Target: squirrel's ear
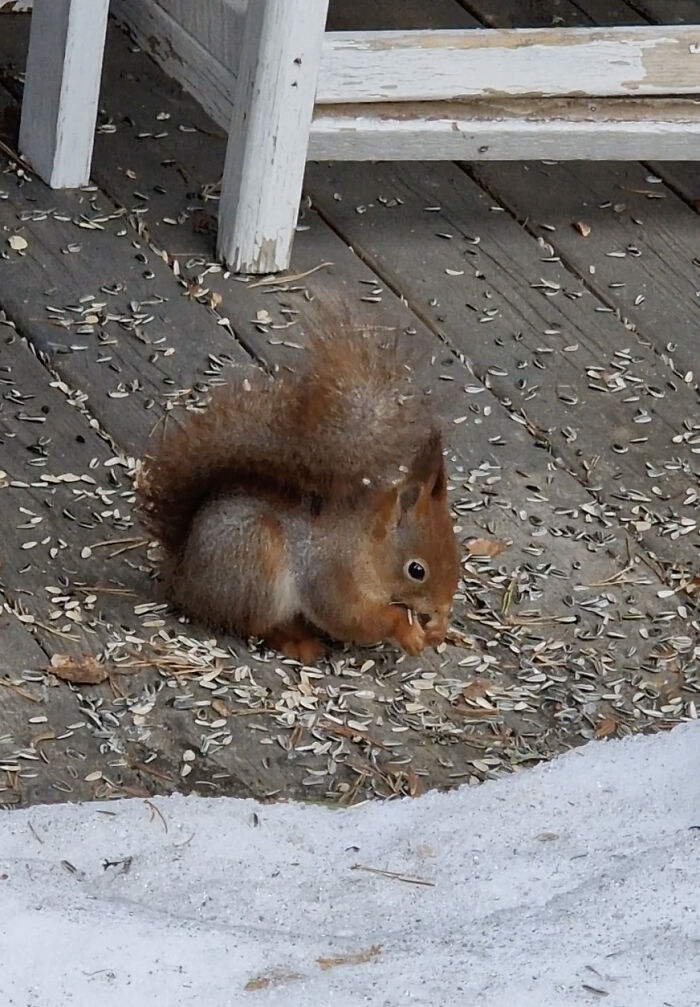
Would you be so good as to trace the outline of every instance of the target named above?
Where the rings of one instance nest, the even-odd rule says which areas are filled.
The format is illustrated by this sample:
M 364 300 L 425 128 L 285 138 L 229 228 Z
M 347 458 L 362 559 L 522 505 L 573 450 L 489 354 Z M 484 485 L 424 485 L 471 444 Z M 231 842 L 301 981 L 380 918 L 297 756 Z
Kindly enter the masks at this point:
M 376 505 L 374 533 L 376 537 L 381 538 L 407 518 L 425 511 L 431 501 L 446 499 L 447 490 L 442 453 L 440 436 L 436 432 L 417 454 L 403 483 L 382 492 Z
M 447 486 L 443 460 L 441 440 L 439 434 L 435 434 L 415 459 L 409 477 L 409 483 L 417 484 L 419 488 L 414 503 L 415 509 L 419 511 L 426 508 L 431 499 L 441 501 L 445 500 L 447 495 Z

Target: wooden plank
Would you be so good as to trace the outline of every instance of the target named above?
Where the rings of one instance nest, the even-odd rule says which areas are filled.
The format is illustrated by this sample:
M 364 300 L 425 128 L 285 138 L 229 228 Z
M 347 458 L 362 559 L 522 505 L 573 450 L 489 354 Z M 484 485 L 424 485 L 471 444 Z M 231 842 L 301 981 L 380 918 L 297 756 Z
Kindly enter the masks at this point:
M 114 697 L 107 686 L 76 690 L 46 674 L 52 653 L 98 654 L 116 623 L 134 614 L 123 605 L 104 605 L 105 598 L 117 599 L 121 596 L 96 593 L 97 605 L 92 605 L 75 572 L 78 565 L 86 577 L 113 575 L 124 559 L 105 564 L 99 560 L 79 560 L 80 548 L 94 536 L 95 488 L 109 475 L 102 487 L 114 494 L 117 485 L 102 464 L 111 453 L 82 415 L 57 389 L 49 387 L 51 377 L 24 345 L 3 327 L 3 366 L 0 372 L 3 461 L 13 482 L 25 483 L 0 489 L 0 519 L 3 528 L 2 591 L 5 606 L 0 608 L 0 764 L 18 769 L 0 771 L 0 806 L 79 800 L 124 793 L 149 796 L 153 786 L 143 787 L 139 774 L 109 751 L 100 751 L 106 737 L 89 729 L 84 707 L 95 702 L 106 705 Z M 93 478 L 93 484 L 53 483 L 47 481 L 68 471 Z M 135 752 L 125 732 L 122 736 L 122 751 L 140 760 L 142 751 Z M 84 779 L 98 768 L 115 784 L 107 789 L 103 779 Z M 37 430 L 51 430 L 41 436 L 41 452 L 37 454 Z M 101 536 L 111 533 L 108 520 L 99 527 Z M 46 426 L 36 425 L 36 416 L 45 418 Z M 138 691 L 141 683 L 131 679 L 129 685 Z M 21 548 L 36 539 L 36 549 Z M 94 458 L 100 468 L 89 467 Z M 66 519 L 65 510 L 76 520 Z
M 196 656 L 193 669 L 205 674 L 208 630 L 192 628 L 190 638 L 175 616 L 151 612 L 161 597 L 152 583 L 141 529 L 131 530 L 130 513 L 133 491 L 122 464 L 106 466 L 116 455 L 136 455 L 170 397 L 179 400 L 204 391 L 230 362 L 250 362 L 229 329 L 217 324 L 217 316 L 198 302 L 149 244 L 142 228 L 139 236 L 101 192 L 53 193 L 49 196 L 38 180 L 24 179 L 20 185 L 4 185 L 0 209 L 0 226 L 6 235 L 21 231 L 29 245 L 21 254 L 14 252 L 4 265 L 3 305 L 50 365 L 59 384 L 47 391 L 50 374 L 28 353 L 13 362 L 13 383 L 19 384 L 17 368 L 21 361 L 26 378 L 19 389 L 39 410 L 45 405 L 62 452 L 52 475 L 76 474 L 81 482 L 69 482 L 45 485 L 39 478 L 0 494 L 0 521 L 6 530 L 23 520 L 19 507 L 44 520 L 50 542 L 26 529 L 4 543 L 5 581 L 11 603 L 32 619 L 35 630 L 49 652 L 103 654 L 122 661 L 134 652 L 147 670 L 118 680 L 115 693 L 107 684 L 90 693 L 114 714 L 114 697 L 153 688 L 160 680 L 152 665 L 160 660 L 185 662 L 190 649 Z M 138 770 L 148 789 L 174 789 L 185 748 L 197 747 L 202 733 L 191 718 L 211 696 L 204 690 L 185 712 L 167 707 L 173 696 L 161 693 L 147 745 L 128 719 L 122 740 L 133 763 L 155 756 L 154 775 Z M 214 754 L 197 775 L 223 771 L 223 782 L 210 785 L 208 791 L 259 795 L 284 787 L 299 794 L 300 778 L 262 767 L 257 733 L 243 732 L 236 745 L 224 750 L 225 759 Z M 62 576 L 69 577 L 68 603 L 80 603 L 81 620 L 73 623 L 43 588 L 59 584 Z M 13 427 L 12 445 L 31 463 L 34 458 L 20 436 L 34 437 L 38 427 L 28 420 Z M 259 663 L 240 641 L 221 641 L 231 662 Z M 24 50 L 19 17 L 3 40 L 19 60 Z M 86 459 L 80 462 L 66 447 L 73 443 L 96 459 L 105 487 Z M 257 681 L 274 683 L 279 679 L 267 661 L 256 668 Z M 104 776 L 128 784 L 128 772 L 105 771 Z M 97 489 L 81 483 L 83 475 L 95 478 Z M 113 494 L 104 500 L 93 495 L 106 489 Z M 104 792 L 104 783 L 90 787 L 91 792 Z M 129 708 L 116 707 L 117 720 Z M 53 557 L 50 551 L 57 541 L 60 549 Z M 47 513 L 46 497 L 55 501 Z M 97 312 L 98 322 L 84 320 Z M 43 401 L 38 391 L 54 397 Z
M 651 170 L 660 177 L 695 210 L 700 212 L 700 174 L 695 163 L 673 162 L 663 160 L 650 163 Z M 642 13 L 649 19 L 659 21 L 667 20 L 671 23 L 700 23 L 700 3 L 696 0 L 679 3 L 668 3 L 663 0 L 653 2 L 642 2 L 637 5 Z
M 81 709 L 82 697 L 78 691 L 41 677 L 40 671 L 47 667 L 48 659 L 36 642 L 28 650 L 25 639 L 18 634 L 26 632 L 14 616 L 0 611 L 0 639 L 3 649 L 17 655 L 10 666 L 0 657 L 0 760 L 4 768 L 0 773 L 0 807 L 4 809 L 25 805 L 53 803 L 68 800 L 88 800 L 100 793 L 104 796 L 104 781 L 84 780 L 102 762 L 106 774 L 125 788 L 124 793 L 147 796 L 153 791 L 143 787 L 137 772 L 124 767 L 112 767 L 100 752 L 101 739 L 87 729 Z
M 328 0 L 287 0 L 283 6 L 275 0 L 258 0 L 247 11 L 222 183 L 216 253 L 237 273 L 270 273 L 287 268 L 299 209 Z
M 0 640 L 2 645 L 0 649 L 0 676 L 5 677 L 15 675 L 23 670 L 41 668 L 45 667 L 48 661 L 47 655 L 35 639 L 28 626 L 21 623 L 5 601 L 0 606 Z M 6 698 L 5 693 L 0 703 L 0 717 L 2 717 Z M 0 735 L 3 735 L 3 726 L 0 722 Z
M 485 102 L 453 105 L 423 103 L 417 108 L 384 104 L 378 109 L 367 107 L 318 107 L 311 125 L 309 159 L 409 159 L 419 153 L 422 159 L 521 158 L 579 157 L 583 149 L 590 158 L 672 157 L 694 159 L 698 157 L 697 133 L 698 107 L 649 98 L 650 106 L 637 99 L 624 106 L 597 100 L 595 113 L 586 101 L 573 99 L 549 106 L 526 100 L 524 105 Z M 219 125 L 227 130 L 232 108 L 233 74 L 178 26 L 167 22 L 153 6 L 143 6 L 135 0 L 115 0 L 114 9 L 135 31 L 136 36 L 164 67 L 190 90 Z M 169 47 L 154 44 L 154 38 L 171 38 Z M 362 23 L 362 9 L 354 7 L 352 17 Z M 611 112 L 601 115 L 601 106 Z M 590 22 L 579 12 L 584 23 Z
M 651 158 L 649 166 L 654 174 L 663 179 L 667 186 L 690 206 L 695 212 L 700 212 L 700 174 L 696 161 L 687 162 L 681 161 L 672 162 L 668 161 L 655 161 Z
M 61 452 L 52 475 L 92 476 L 98 488 L 73 483 L 41 484 L 11 488 L 12 497 L 0 495 L 0 520 L 4 529 L 17 526 L 20 506 L 36 517 L 47 513 L 46 495 L 54 501 L 41 528 L 48 528 L 50 542 L 26 529 L 4 546 L 5 580 L 12 604 L 21 606 L 47 650 L 75 655 L 107 653 L 123 660 L 132 652 L 144 662 L 145 672 L 117 679 L 116 694 L 105 684 L 90 693 L 113 714 L 113 698 L 153 688 L 160 680 L 152 665 L 160 660 L 186 663 L 190 649 L 196 656 L 192 669 L 206 673 L 209 630 L 192 627 L 190 637 L 175 616 L 150 610 L 162 599 L 152 582 L 142 533 L 131 525 L 132 488 L 123 465 L 108 465 L 116 455 L 109 442 L 121 444 L 116 454 L 134 457 L 171 396 L 177 400 L 202 392 L 230 362 L 250 362 L 229 329 L 217 324 L 217 316 L 188 296 L 166 263 L 150 248 L 146 236 L 131 230 L 102 193 L 53 193 L 45 216 L 37 207 L 46 206 L 47 194 L 38 181 L 24 180 L 21 186 L 4 188 L 0 209 L 0 227 L 8 234 L 20 228 L 29 246 L 6 264 L 2 304 L 59 374 L 57 390 L 48 389 L 49 373 L 27 352 L 13 361 L 13 379 L 21 394 L 31 396 L 40 416 L 45 405 Z M 211 696 L 202 690 L 187 710 L 171 710 L 172 695 L 160 694 L 147 744 L 127 724 L 117 730 L 133 765 L 155 754 L 154 775 L 137 770 L 140 792 L 175 788 L 185 748 L 197 748 L 202 734 L 191 718 Z M 278 788 L 300 795 L 302 768 L 296 775 L 262 766 L 257 734 L 245 731 L 221 756 L 213 755 L 196 775 L 223 771 L 223 782 L 210 785 L 208 791 L 263 795 Z M 230 661 L 255 666 L 257 681 L 274 684 L 278 679 L 271 663 L 258 661 L 240 641 L 220 641 Z M 61 584 L 61 576 L 69 577 L 68 604 L 78 603 L 81 620 L 53 619 L 53 611 L 63 612 L 44 587 Z M 33 460 L 21 436 L 34 437 L 36 428 L 28 421 L 14 424 L 12 446 Z M 110 772 L 100 760 L 105 776 L 129 785 L 129 771 Z M 88 456 L 81 459 L 67 449 L 72 444 Z M 58 540 L 66 544 L 52 557 L 50 550 Z M 84 322 L 84 314 L 99 315 L 99 322 Z M 29 484 L 26 474 L 14 467 L 13 473 Z M 92 794 L 105 791 L 102 783 L 90 787 Z M 105 500 L 94 496 L 105 489 L 112 492 Z M 17 53 L 23 52 L 18 24 Z M 76 406 L 90 410 L 85 419 Z M 95 199 L 108 211 L 101 215 Z M 88 463 L 97 457 L 97 471 Z M 36 539 L 37 547 L 22 548 Z M 110 517 L 95 518 L 104 510 Z
M 651 96 L 700 93 L 700 62 L 695 51 L 700 45 L 700 35 L 695 27 L 644 26 L 611 28 L 567 28 L 476 31 L 468 30 L 445 30 L 327 33 L 324 41 L 316 100 L 321 104 L 396 101 L 430 101 L 490 97 Z
M 58 367 L 73 389 L 83 389 L 87 404 L 99 422 L 136 455 L 159 415 L 151 410 L 165 398 L 180 400 L 203 390 L 215 376 L 211 354 L 224 364 L 250 360 L 229 328 L 222 327 L 205 294 L 174 274 L 180 263 L 166 264 L 159 250 L 149 247 L 148 233 L 132 234 L 124 211 L 95 189 L 48 194 L 37 180 L 28 180 L 21 186 L 9 187 L 0 203 L 0 225 L 13 233 L 20 231 L 29 247 L 5 264 L 4 308 L 23 330 L 31 333 L 34 344 Z M 36 212 L 27 211 L 27 198 L 33 199 Z M 13 104 L 0 100 L 0 112 Z M 21 53 L 21 31 L 16 38 Z
M 454 0 L 430 0 L 429 5 L 422 0 L 377 0 L 367 7 L 362 4 L 350 3 L 345 0 L 330 0 L 327 27 L 329 31 L 352 31 L 371 30 L 436 28 L 443 29 L 478 27 L 479 22 Z
M 557 261 L 541 261 L 548 254 L 505 214 L 493 214 L 491 200 L 451 165 L 432 165 L 429 176 L 421 165 L 376 165 L 369 179 L 350 165 L 310 167 L 306 188 L 325 217 L 394 290 L 400 291 L 413 307 L 471 361 L 478 376 L 493 387 L 499 399 L 526 416 L 545 433 L 554 454 L 583 482 L 593 485 L 608 514 L 632 528 L 639 524 L 641 540 L 658 556 L 683 566 L 688 559 L 688 539 L 679 533 L 675 540 L 668 536 L 681 519 L 698 520 L 698 501 L 686 496 L 688 472 L 693 466 L 692 444 L 670 447 L 697 414 L 696 396 L 653 351 L 639 344 L 613 313 L 600 312 L 600 302 Z M 640 494 L 649 503 L 667 501 L 644 530 L 635 518 Z M 373 193 L 391 194 L 390 211 L 367 193 L 371 183 Z M 653 299 L 653 277 L 647 277 L 648 299 Z M 643 427 L 636 420 L 649 416 Z M 551 184 L 546 197 L 553 200 Z
M 700 24 L 700 5 L 697 0 L 632 0 L 635 8 L 657 23 L 666 24 Z
M 481 23 L 492 28 L 519 28 L 556 27 L 581 25 L 588 26 L 592 24 L 590 18 L 568 0 L 457 0 Z M 561 20 L 563 10 L 566 14 L 566 21 Z
M 20 149 L 43 179 L 53 188 L 77 187 L 88 182 L 98 101 L 109 0 L 37 0 L 33 8 L 20 133 Z
M 567 23 L 574 23 L 572 19 L 572 11 L 578 9 L 590 19 L 590 23 L 599 26 L 648 25 L 650 20 L 644 17 L 624 0 L 577 0 L 576 9 L 569 2 L 563 5 L 566 12 Z
M 145 236 L 135 237 L 112 205 L 101 194 L 52 197 L 51 204 L 37 186 L 27 186 L 22 193 L 13 192 L 0 203 L 0 225 L 15 230 L 29 192 L 35 192 L 40 205 L 54 210 L 43 219 L 39 216 L 23 223 L 22 234 L 30 244 L 25 255 L 11 266 L 2 299 L 7 311 L 74 388 L 80 390 L 100 424 L 137 455 L 159 414 L 154 405 L 168 399 L 179 401 L 198 395 L 195 386 L 203 390 L 212 377 L 211 353 L 226 365 L 248 359 L 234 337 L 217 323 L 217 316 L 199 307 L 150 247 Z M 107 241 L 110 226 L 122 232 L 121 239 Z M 87 220 L 98 224 L 94 229 L 80 226 Z M 53 273 L 54 290 L 48 282 Z
M 262 287 L 249 289 L 244 285 L 237 285 L 233 293 L 228 283 L 220 281 L 220 273 L 207 278 L 222 296 L 221 310 L 231 319 L 240 337 L 253 352 L 274 362 L 285 357 L 280 348 L 275 346 L 271 349 L 260 335 L 253 321 L 260 311 L 264 313 L 271 300 Z M 319 229 L 319 223 L 312 218 L 304 221 L 304 228 L 311 226 L 311 234 L 304 230 L 298 235 L 299 250 L 295 254 L 295 267 L 300 273 L 324 260 L 336 261 L 342 253 L 344 275 L 351 270 L 357 281 L 368 277 L 367 273 L 358 269 L 354 259 L 341 251 L 342 244 L 323 236 L 324 232 Z M 185 179 L 191 179 L 193 175 L 202 181 L 212 174 L 212 149 L 204 150 L 197 134 L 186 133 L 179 138 L 179 160 Z M 133 71 L 125 73 L 123 82 L 114 81 L 114 102 L 129 100 L 131 110 L 140 108 L 138 101 L 144 106 L 132 128 L 137 134 L 148 115 L 144 99 L 153 89 L 142 76 L 139 80 Z M 342 286 L 337 286 L 341 279 L 322 271 L 304 280 L 304 284 L 311 293 L 324 301 L 351 296 L 352 285 L 343 277 Z M 96 158 L 102 184 L 114 190 L 118 198 L 127 203 L 133 196 L 132 183 L 119 172 L 114 172 L 114 155 L 101 157 L 99 143 Z M 627 333 L 611 318 L 605 317 L 604 334 L 600 341 L 604 346 L 611 342 L 617 348 L 630 342 Z M 167 228 L 170 247 L 180 248 L 178 241 L 192 250 L 194 241 L 199 240 L 203 257 L 207 245 L 193 235 L 178 239 L 175 229 Z M 177 179 L 173 178 L 167 187 L 171 217 L 177 216 L 178 199 L 175 192 Z M 574 311 L 559 324 L 567 326 L 579 316 Z M 186 200 L 187 182 L 180 181 L 181 194 L 180 200 Z M 653 361 L 648 368 L 650 382 L 656 373 L 656 365 Z M 171 137 L 164 137 L 162 143 L 167 154 Z M 99 142 L 104 144 L 106 154 L 110 140 L 107 136 Z M 516 246 L 520 248 L 519 242 L 523 240 L 523 249 L 528 247 L 527 239 L 518 239 Z M 222 141 L 209 138 L 208 143 L 216 143 L 220 150 Z M 502 282 L 508 282 L 509 270 L 502 274 Z M 156 100 L 162 105 L 165 97 L 161 92 Z M 600 346 L 591 346 L 590 359 Z M 580 458 L 576 463 L 579 472 L 583 471 Z M 148 162 L 155 171 L 156 159 Z M 273 332 L 270 337 L 278 344 L 279 340 Z M 463 211 L 468 217 L 472 210 L 467 207 Z M 183 116 L 179 104 L 174 104 L 172 108 L 180 108 L 179 115 Z M 610 331 L 617 333 L 616 339 L 611 339 Z M 553 414 L 561 408 L 557 405 L 553 405 Z M 640 462 L 636 457 L 632 468 Z M 115 114 L 119 105 L 113 105 Z M 165 212 L 162 205 L 158 213 Z M 577 320 L 577 333 L 581 325 Z M 496 354 L 502 352 L 495 347 Z M 516 454 L 512 463 L 516 464 Z
M 145 787 L 132 765 L 144 756 L 142 743 L 120 720 L 125 711 L 111 706 L 115 696 L 132 694 L 134 703 L 145 682 L 140 674 L 123 680 L 113 693 L 110 684 L 74 688 L 48 675 L 51 655 L 99 656 L 127 630 L 134 640 L 142 630 L 133 609 L 140 585 L 147 589 L 148 581 L 133 548 L 123 551 L 134 539 L 127 513 L 132 490 L 123 464 L 114 465 L 115 452 L 81 409 L 79 398 L 45 368 L 7 320 L 3 322 L 3 364 L 0 370 L 0 428 L 7 479 L 0 493 L 0 525 L 3 529 L 2 570 L 3 611 L 0 620 L 0 759 L 4 765 L 17 765 L 19 769 L 0 772 L 0 804 L 51 802 L 130 793 L 146 796 L 154 790 L 150 780 Z M 99 541 L 106 543 L 88 555 L 83 549 Z M 99 769 L 99 776 L 84 779 Z M 23 635 L 31 628 L 33 639 Z
M 692 160 L 700 159 L 700 103 L 684 99 L 516 99 L 471 101 L 467 103 L 410 103 L 344 106 L 317 106 L 311 128 L 308 160 L 509 160 L 557 158 L 563 160 L 613 160 L 648 159 L 660 156 Z
M 58 743 L 50 748 L 51 769 L 20 782 L 20 801 L 69 799 L 171 791 L 179 785 L 183 751 L 200 749 L 203 728 L 192 719 L 211 706 L 211 692 L 199 685 L 200 678 L 225 667 L 254 666 L 257 686 L 272 689 L 279 680 L 272 663 L 248 652 L 241 642 L 221 638 L 214 652 L 210 630 L 187 626 L 160 606 L 161 596 L 152 581 L 142 530 L 132 522 L 132 472 L 123 450 L 115 449 L 85 408 L 83 398 L 44 367 L 9 325 L 5 325 L 0 390 L 3 459 L 9 482 L 0 492 L 0 526 L 3 530 L 2 579 L 4 600 L 15 622 L 0 624 L 0 653 L 6 653 L 17 637 L 18 617 L 31 628 L 45 653 L 103 658 L 110 675 L 106 683 L 76 689 L 35 676 L 38 706 L 21 692 L 0 683 L 0 737 L 11 735 L 0 755 L 24 749 L 38 733 L 52 732 Z M 256 730 L 241 730 L 220 757 L 214 751 L 197 770 L 195 781 L 223 772 L 222 783 L 208 783 L 206 792 L 262 796 L 277 788 L 300 795 L 303 766 L 290 773 L 283 763 L 265 768 Z M 80 778 L 70 777 L 72 747 L 82 751 Z M 32 668 L 48 670 L 49 658 L 30 654 Z M 250 717 L 250 706 L 243 704 L 248 725 L 259 727 L 265 715 Z M 28 716 L 46 714 L 46 726 L 39 729 L 28 721 Z M 233 694 L 227 701 L 233 713 L 241 707 Z M 162 689 L 163 676 L 173 681 L 173 687 Z M 146 709 L 134 723 L 132 709 Z M 32 331 L 31 319 L 24 318 L 23 329 Z M 13 683 L 21 669 L 10 668 Z M 11 692 L 16 701 L 3 707 Z
M 605 517 L 593 493 L 556 464 L 537 430 L 513 420 L 513 413 L 411 312 L 315 213 L 306 211 L 295 247 L 292 271 L 309 275 L 245 284 L 211 268 L 212 244 L 207 211 L 223 161 L 225 141 L 186 95 L 129 44 L 114 38 L 103 96 L 107 128 L 98 135 L 94 162 L 101 182 L 137 213 L 143 227 L 133 254 L 149 253 L 144 226 L 171 260 L 175 250 L 189 253 L 180 260 L 189 285 L 206 284 L 223 298 L 215 311 L 229 317 L 241 339 L 273 366 L 294 366 L 305 326 L 320 323 L 316 308 L 340 299 L 358 321 L 402 332 L 422 353 L 426 375 L 437 387 L 455 390 L 448 404 L 450 468 L 462 536 L 503 534 L 513 545 L 492 564 L 469 564 L 454 620 L 477 637 L 469 651 L 450 649 L 424 663 L 398 662 L 390 651 L 372 653 L 376 666 L 363 674 L 347 665 L 331 666 L 313 689 L 318 699 L 317 713 L 248 717 L 235 696 L 249 681 L 235 678 L 245 659 L 267 702 L 283 704 L 282 695 L 294 692 L 296 675 L 278 664 L 244 656 L 225 661 L 221 688 L 230 687 L 232 743 L 214 756 L 199 756 L 207 713 L 174 709 L 174 700 L 211 701 L 211 692 L 198 685 L 197 676 L 178 676 L 175 688 L 163 687 L 147 720 L 149 767 L 170 772 L 184 747 L 197 752 L 195 779 L 213 767 L 230 770 L 259 794 L 279 786 L 284 794 L 339 794 L 338 784 L 350 785 L 349 796 L 385 792 L 397 764 L 410 765 L 427 785 L 453 785 L 458 780 L 485 772 L 470 761 L 493 751 L 508 765 L 562 748 L 594 733 L 606 703 L 579 688 L 592 681 L 596 696 L 609 690 L 611 675 L 630 696 L 642 669 L 656 668 L 656 642 L 674 632 L 680 618 L 665 599 L 656 597 L 664 585 L 640 566 L 632 538 Z M 340 697 L 339 719 L 366 719 L 369 733 L 389 750 L 377 749 L 354 735 L 334 740 L 330 755 L 317 755 L 308 747 L 318 738 L 324 712 L 338 710 L 331 695 Z M 478 673 L 500 691 L 497 725 L 464 714 L 459 696 Z M 421 696 L 427 713 L 407 715 L 405 707 L 423 667 L 442 691 Z M 650 715 L 626 710 L 621 731 L 652 723 Z M 529 690 L 525 708 L 513 709 L 513 688 Z M 189 626 L 186 639 L 204 644 L 204 633 Z M 304 789 L 308 767 L 321 790 Z M 687 698 L 679 675 L 671 675 L 671 687 Z M 181 349 L 163 360 L 161 367 L 176 367 Z M 115 255 L 121 255 L 116 232 L 106 234 Z M 54 358 L 74 367 L 78 352 Z M 146 381 L 153 365 L 144 357 L 140 368 Z M 210 778 L 211 786 L 234 789 L 234 784 Z M 532 679 L 542 667 L 553 680 Z M 266 311 L 271 321 L 265 326 L 257 312 Z M 97 373 L 90 388 L 106 385 Z M 167 791 L 174 783 L 155 779 Z M 110 335 L 127 338 L 113 325 Z M 483 669 L 468 662 L 483 658 Z
M 584 278 L 587 285 L 661 354 L 671 358 L 680 378 L 692 371 L 691 383 L 697 382 L 697 346 L 694 334 L 698 314 L 696 248 L 697 219 L 691 210 L 658 182 L 646 166 L 632 164 L 499 164 L 482 162 L 469 168 L 473 176 L 532 233 L 550 243 L 572 271 Z M 584 241 L 571 223 L 583 220 L 592 230 Z M 562 19 L 580 16 L 563 8 Z M 490 2 L 483 2 L 477 9 L 491 10 Z M 549 230 L 550 221 L 557 221 L 556 230 Z M 653 296 L 647 293 L 653 275 Z
M 482 24 L 497 28 L 527 28 L 565 26 L 611 26 L 655 24 L 670 26 L 680 24 L 700 24 L 700 3 L 696 0 L 497 0 L 456 0 L 467 8 Z
M 3 587 L 8 607 L 33 632 L 46 653 L 99 653 L 118 622 L 133 616 L 131 596 L 145 568 L 136 568 L 136 559 L 145 560 L 143 548 L 132 547 L 141 540 L 124 514 L 132 494 L 127 457 L 111 446 L 85 409 L 83 397 L 40 363 L 11 327 L 3 324 L 4 352 L 0 379 L 3 462 L 8 473 L 0 497 L 3 533 Z M 89 584 L 109 589 L 85 607 L 82 601 Z M 114 561 L 109 561 L 111 540 L 133 546 Z M 104 539 L 106 545 L 81 555 L 84 548 Z M 109 602 L 111 619 L 102 607 L 106 598 Z M 64 611 L 64 603 L 81 601 Z M 59 604 L 52 599 L 68 594 Z
M 572 123 L 564 142 L 562 121 L 542 126 L 543 137 L 537 137 L 537 126 L 524 109 L 521 124 L 512 110 L 513 121 L 503 131 L 496 125 L 493 138 L 468 137 L 466 143 L 481 149 L 479 156 L 508 159 L 517 151 L 524 152 L 523 142 L 526 135 L 541 158 L 562 156 L 562 149 L 576 153 L 583 149 L 588 157 L 644 157 L 649 149 L 665 149 L 665 136 L 675 128 L 672 123 L 673 117 L 695 119 L 697 112 L 694 106 L 647 106 L 643 103 L 628 104 L 612 102 L 598 104 L 595 112 L 602 122 L 603 136 L 596 136 L 597 130 L 578 134 Z M 520 0 L 514 3 L 486 1 L 477 7 L 483 22 L 491 25 L 548 26 L 565 12 L 567 25 L 577 26 L 629 24 L 642 25 L 647 22 L 622 0 L 582 0 L 577 5 L 561 2 L 554 6 L 549 2 L 524 3 Z M 433 133 L 455 128 L 446 114 L 443 123 L 436 108 L 436 124 L 432 125 L 419 115 L 414 116 L 415 138 L 411 138 L 409 126 L 392 120 L 391 114 L 367 127 L 367 135 L 357 142 L 370 159 L 390 156 L 381 152 L 388 147 L 395 156 L 410 156 L 413 147 L 424 150 L 423 157 L 450 144 L 450 138 L 433 139 Z M 312 137 L 312 150 L 320 158 L 348 155 L 354 144 L 352 136 L 335 136 L 335 131 L 349 126 L 343 111 L 336 122 L 323 120 L 327 109 L 320 109 L 317 114 L 319 135 L 327 124 L 328 136 Z M 543 107 L 539 117 L 571 121 L 589 115 L 587 101 Z M 354 5 L 352 10 L 356 26 L 375 16 L 373 8 Z M 433 19 L 431 9 L 429 19 L 424 18 L 422 24 L 442 29 L 444 13 Z M 692 167 L 679 163 L 676 168 L 677 177 L 695 176 Z M 398 27 L 403 25 L 403 20 L 394 7 L 394 19 L 385 21 L 381 27 Z M 496 120 L 506 115 L 506 109 L 493 109 Z M 683 126 L 675 142 L 684 148 Z M 462 138 L 452 137 L 454 151 L 460 148 Z M 646 122 L 639 123 L 648 108 L 653 109 Z M 654 107 L 667 113 L 656 118 L 653 112 Z M 513 137 L 504 135 L 512 125 Z M 623 124 L 617 133 L 616 120 Z M 393 129 L 400 133 L 395 139 Z M 641 135 L 646 129 L 650 135 Z M 456 125 L 460 129 L 459 115 Z

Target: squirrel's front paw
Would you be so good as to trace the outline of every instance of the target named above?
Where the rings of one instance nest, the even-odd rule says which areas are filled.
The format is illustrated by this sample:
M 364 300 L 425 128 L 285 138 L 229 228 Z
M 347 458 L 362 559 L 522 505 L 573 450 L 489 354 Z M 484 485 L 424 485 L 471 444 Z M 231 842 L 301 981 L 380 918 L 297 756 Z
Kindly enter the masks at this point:
M 288 641 L 281 649 L 286 656 L 298 661 L 305 666 L 313 665 L 326 654 L 326 649 L 319 639 L 312 637 L 296 641 Z
M 279 628 L 268 634 L 267 641 L 270 646 L 280 651 L 287 657 L 297 661 L 304 665 L 313 665 L 327 652 L 320 640 L 303 627 L 296 625 L 286 627 Z
M 395 629 L 394 636 L 398 643 L 409 655 L 414 656 L 420 654 L 426 645 L 426 638 L 424 630 L 416 616 L 409 616 L 407 610 L 403 611 L 402 616 Z

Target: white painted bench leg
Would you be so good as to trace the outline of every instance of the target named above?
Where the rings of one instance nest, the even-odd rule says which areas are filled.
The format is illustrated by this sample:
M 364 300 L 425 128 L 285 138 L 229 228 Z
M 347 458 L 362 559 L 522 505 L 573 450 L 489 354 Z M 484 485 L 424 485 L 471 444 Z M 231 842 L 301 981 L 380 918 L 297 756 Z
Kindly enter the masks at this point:
M 328 0 L 254 0 L 248 7 L 236 83 L 219 208 L 218 255 L 236 272 L 258 273 L 275 272 L 287 268 L 299 208 L 328 4 Z
M 89 180 L 106 30 L 109 0 L 34 0 L 20 128 L 20 150 L 43 180 L 53 188 L 68 188 L 83 185 Z

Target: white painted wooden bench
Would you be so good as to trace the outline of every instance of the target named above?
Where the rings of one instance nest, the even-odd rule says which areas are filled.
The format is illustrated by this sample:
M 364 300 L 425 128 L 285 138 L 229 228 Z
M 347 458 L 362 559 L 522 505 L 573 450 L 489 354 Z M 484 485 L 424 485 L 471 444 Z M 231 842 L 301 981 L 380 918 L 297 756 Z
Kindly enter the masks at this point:
M 325 32 L 328 0 L 255 0 L 247 7 L 242 35 L 220 33 L 229 48 L 215 64 L 222 86 L 214 87 L 201 75 L 202 49 L 197 50 L 186 75 L 189 88 L 229 133 L 220 204 L 218 248 L 221 257 L 235 272 L 275 272 L 288 267 L 306 160 L 488 159 L 700 159 L 700 26 L 507 30 L 436 30 L 347 33 Z M 20 138 L 21 151 L 52 187 L 75 187 L 88 181 L 109 0 L 34 0 Z M 148 37 L 143 20 L 164 9 L 152 0 L 113 0 L 138 36 Z M 215 0 L 221 13 L 240 18 L 244 0 Z

